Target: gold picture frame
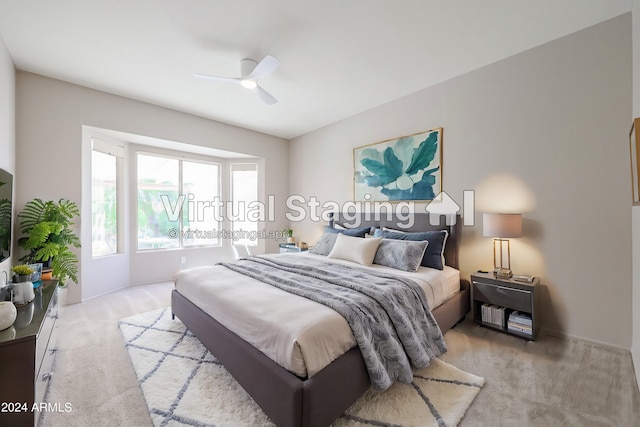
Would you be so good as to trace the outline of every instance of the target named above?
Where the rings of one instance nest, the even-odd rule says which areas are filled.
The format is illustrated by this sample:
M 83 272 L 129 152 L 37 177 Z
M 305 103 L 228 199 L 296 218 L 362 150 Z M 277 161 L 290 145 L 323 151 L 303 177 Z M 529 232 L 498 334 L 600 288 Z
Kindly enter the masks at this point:
M 635 118 L 632 123 L 631 129 L 629 134 L 630 154 L 631 176 L 632 204 L 635 206 L 640 206 L 640 176 L 639 172 L 640 160 L 640 135 L 638 129 L 640 126 L 640 118 Z

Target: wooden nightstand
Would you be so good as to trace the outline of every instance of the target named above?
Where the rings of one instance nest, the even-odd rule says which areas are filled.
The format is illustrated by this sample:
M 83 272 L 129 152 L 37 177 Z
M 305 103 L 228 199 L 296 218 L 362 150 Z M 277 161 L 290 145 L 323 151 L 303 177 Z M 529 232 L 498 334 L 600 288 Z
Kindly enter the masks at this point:
M 476 273 L 471 275 L 472 316 L 475 323 L 497 330 L 531 340 L 535 340 L 541 323 L 538 292 L 535 290 L 539 283 L 539 279 L 535 277 L 532 283 L 521 282 L 509 279 L 496 279 L 492 273 Z

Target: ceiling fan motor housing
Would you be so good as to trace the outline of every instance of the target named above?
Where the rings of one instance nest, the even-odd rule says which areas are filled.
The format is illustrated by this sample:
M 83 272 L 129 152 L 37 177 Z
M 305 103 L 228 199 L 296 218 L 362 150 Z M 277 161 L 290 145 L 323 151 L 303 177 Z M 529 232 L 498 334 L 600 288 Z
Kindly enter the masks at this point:
M 254 70 L 257 65 L 257 62 L 251 59 L 243 59 L 241 62 L 241 78 L 243 78 L 248 77 L 250 73 Z

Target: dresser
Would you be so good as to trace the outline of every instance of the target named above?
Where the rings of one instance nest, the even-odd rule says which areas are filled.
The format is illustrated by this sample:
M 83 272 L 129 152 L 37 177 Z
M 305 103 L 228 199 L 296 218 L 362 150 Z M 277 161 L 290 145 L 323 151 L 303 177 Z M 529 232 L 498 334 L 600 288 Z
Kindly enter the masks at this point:
M 35 290 L 35 299 L 28 304 L 17 308 L 17 318 L 10 328 L 0 332 L 0 426 L 22 426 L 37 425 L 40 413 L 32 410 L 42 402 L 51 375 L 55 351 L 56 323 L 58 312 L 57 294 L 58 284 L 56 280 L 42 282 L 44 284 Z

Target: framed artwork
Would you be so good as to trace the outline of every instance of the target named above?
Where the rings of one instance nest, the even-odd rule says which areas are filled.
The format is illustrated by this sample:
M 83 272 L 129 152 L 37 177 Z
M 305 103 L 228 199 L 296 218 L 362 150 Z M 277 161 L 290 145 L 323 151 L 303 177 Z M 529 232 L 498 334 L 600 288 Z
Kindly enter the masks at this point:
M 640 176 L 638 170 L 640 162 L 640 137 L 638 129 L 640 126 L 640 118 L 635 118 L 632 124 L 629 137 L 630 151 L 631 171 L 632 205 L 640 205 Z
M 363 146 L 354 148 L 353 152 L 354 162 L 354 201 L 426 201 L 433 200 L 442 190 L 442 144 L 443 128 L 437 128 L 431 130 Z

